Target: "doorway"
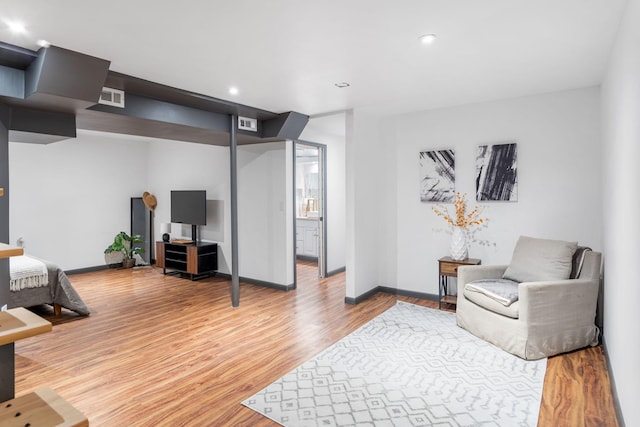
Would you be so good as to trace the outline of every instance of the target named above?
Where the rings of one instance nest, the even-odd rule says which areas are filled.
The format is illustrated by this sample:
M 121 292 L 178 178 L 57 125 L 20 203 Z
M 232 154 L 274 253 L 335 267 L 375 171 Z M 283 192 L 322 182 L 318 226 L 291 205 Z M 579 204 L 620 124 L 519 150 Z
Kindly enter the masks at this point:
M 326 147 L 321 144 L 303 141 L 298 141 L 294 143 L 295 161 L 295 232 L 296 239 L 295 250 L 296 262 L 317 263 L 317 276 L 321 278 L 326 277 L 327 264 L 326 239 Z

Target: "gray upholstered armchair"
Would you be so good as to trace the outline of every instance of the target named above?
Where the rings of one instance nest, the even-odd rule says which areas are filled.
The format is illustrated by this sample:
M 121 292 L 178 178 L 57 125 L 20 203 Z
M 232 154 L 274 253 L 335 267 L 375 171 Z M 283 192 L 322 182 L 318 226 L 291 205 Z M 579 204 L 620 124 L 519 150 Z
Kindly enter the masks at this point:
M 510 266 L 460 266 L 458 271 L 457 324 L 477 336 L 513 354 L 525 359 L 537 359 L 598 344 L 599 330 L 595 324 L 596 308 L 600 282 L 601 254 L 584 248 L 579 248 L 575 242 L 565 242 L 521 237 L 517 244 Z

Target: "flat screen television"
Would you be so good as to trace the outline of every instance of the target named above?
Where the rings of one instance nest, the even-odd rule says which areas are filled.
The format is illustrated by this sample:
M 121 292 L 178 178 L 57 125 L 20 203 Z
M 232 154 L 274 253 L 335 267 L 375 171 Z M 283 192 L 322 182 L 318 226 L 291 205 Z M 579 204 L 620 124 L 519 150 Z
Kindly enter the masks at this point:
M 188 190 L 186 191 L 171 191 L 171 222 L 195 225 L 206 225 L 206 190 Z

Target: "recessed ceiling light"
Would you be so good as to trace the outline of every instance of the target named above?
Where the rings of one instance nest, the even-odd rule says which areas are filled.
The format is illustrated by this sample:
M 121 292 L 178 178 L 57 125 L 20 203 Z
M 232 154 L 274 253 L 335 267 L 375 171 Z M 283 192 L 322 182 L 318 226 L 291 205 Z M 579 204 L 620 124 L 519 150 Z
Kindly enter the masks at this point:
M 419 40 L 424 44 L 430 44 L 434 42 L 437 37 L 436 35 L 431 33 L 432 34 L 425 34 L 419 37 Z
M 236 87 L 230 87 L 229 90 L 229 94 L 233 95 L 237 95 L 239 92 L 238 88 Z
M 42 39 L 40 40 L 38 40 L 37 43 L 38 46 L 46 48 L 50 47 L 51 43 L 46 40 Z
M 7 24 L 10 30 L 15 33 L 24 33 L 27 31 L 26 30 L 25 26 L 21 23 L 16 21 L 11 21 L 13 22 L 7 22 Z
M 335 86 L 339 88 L 345 88 L 350 86 L 350 84 L 346 82 L 337 82 L 339 83 L 335 83 Z

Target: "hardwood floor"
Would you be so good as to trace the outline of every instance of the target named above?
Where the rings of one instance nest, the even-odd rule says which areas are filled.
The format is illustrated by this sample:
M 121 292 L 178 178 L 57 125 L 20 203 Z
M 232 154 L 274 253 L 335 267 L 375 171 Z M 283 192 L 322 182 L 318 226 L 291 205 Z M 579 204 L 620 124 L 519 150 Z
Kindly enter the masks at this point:
M 397 299 L 425 306 L 436 307 L 434 302 L 379 293 L 356 307 L 344 304 L 344 273 L 319 281 L 312 263 L 298 263 L 298 290 L 285 292 L 242 283 L 240 307 L 231 308 L 229 281 L 213 278 L 195 282 L 161 274 L 161 268 L 145 267 L 128 270 L 109 270 L 71 276 L 71 281 L 92 311 L 89 318 L 78 318 L 63 309 L 63 319 L 57 320 L 52 332 L 16 343 L 16 394 L 21 395 L 43 386 L 51 387 L 88 417 L 92 426 L 272 426 L 276 424 L 239 403 L 393 305 Z M 601 349 L 597 347 L 549 359 L 539 426 L 617 426 L 605 361 Z

